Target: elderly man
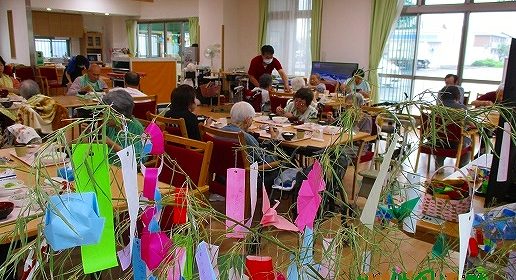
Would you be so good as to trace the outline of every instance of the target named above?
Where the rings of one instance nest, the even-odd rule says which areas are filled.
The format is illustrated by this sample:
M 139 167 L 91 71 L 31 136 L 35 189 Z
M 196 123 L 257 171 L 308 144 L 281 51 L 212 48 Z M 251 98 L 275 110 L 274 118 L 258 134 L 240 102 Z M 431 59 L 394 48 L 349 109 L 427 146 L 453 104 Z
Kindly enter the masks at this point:
M 76 78 L 73 83 L 68 90 L 67 95 L 76 95 L 80 92 L 98 92 L 107 91 L 107 86 L 105 82 L 100 79 L 101 69 L 97 64 L 92 64 L 88 69 L 87 73 L 83 75 Z
M 127 72 L 124 76 L 125 85 L 125 89 L 131 96 L 136 97 L 141 96 L 145 96 L 147 95 L 139 90 L 140 76 L 135 72 L 129 71 L 131 72 Z M 109 90 L 111 91 L 120 89 L 119 87 Z
M 364 80 L 365 74 L 364 70 L 362 69 L 358 69 L 353 72 L 352 77 L 348 78 L 345 82 L 345 83 L 341 85 L 341 90 L 347 94 L 353 91 L 355 91 L 359 93 L 365 98 L 369 98 L 370 96 L 370 90 L 371 92 L 370 86 L 368 82 Z
M 459 79 L 458 75 L 452 74 L 447 74 L 445 77 L 445 86 L 447 87 L 452 86 L 456 86 L 460 93 L 459 101 L 462 105 L 464 102 L 464 89 L 460 86 L 458 85 L 459 81 Z
M 107 137 L 106 142 L 111 149 L 109 156 L 109 162 L 112 163 L 116 162 L 117 157 L 115 153 L 125 148 L 125 145 L 134 145 L 136 156 L 141 155 L 143 147 L 140 136 L 141 136 L 144 130 L 142 124 L 133 117 L 134 102 L 132 97 L 123 87 L 106 94 L 102 99 L 103 103 L 112 107 L 117 112 L 125 117 L 127 125 L 127 134 L 123 129 L 122 124 L 115 120 L 111 120 L 107 123 L 106 134 Z

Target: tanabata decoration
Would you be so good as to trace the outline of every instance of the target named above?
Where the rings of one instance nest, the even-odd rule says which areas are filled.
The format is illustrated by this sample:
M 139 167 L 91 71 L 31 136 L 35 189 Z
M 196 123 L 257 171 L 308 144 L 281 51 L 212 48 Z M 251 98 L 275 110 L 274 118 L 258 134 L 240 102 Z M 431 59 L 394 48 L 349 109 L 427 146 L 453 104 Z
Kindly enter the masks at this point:
M 260 224 L 264 226 L 273 226 L 279 229 L 291 231 L 299 231 L 296 225 L 292 223 L 285 218 L 279 215 L 276 210 L 280 202 L 276 200 L 276 204 L 271 208 L 269 198 L 265 186 L 263 186 L 262 212 L 263 214 Z
M 136 280 L 146 280 L 147 278 L 147 267 L 143 260 L 142 261 L 141 250 L 141 240 L 137 238 L 135 238 L 133 244 L 132 257 L 133 279 Z
M 314 236 L 313 229 L 306 227 L 304 231 L 303 236 L 302 244 L 300 248 L 300 254 L 298 262 L 293 254 L 290 257 L 291 262 L 288 268 L 287 274 L 288 280 L 312 280 L 319 279 L 316 274 L 319 274 L 321 270 L 321 266 L 315 263 L 313 256 Z
M 45 226 L 43 232 L 52 249 L 56 251 L 62 250 L 79 246 L 95 244 L 99 242 L 105 221 L 104 217 L 100 217 L 99 210 L 95 193 L 91 192 L 85 193 L 71 193 L 51 196 L 45 212 Z
M 245 193 L 245 169 L 233 168 L 227 169 L 226 207 L 226 216 L 231 219 L 226 220 L 226 228 L 228 232 L 225 237 L 232 238 L 244 238 L 247 231 L 245 229 L 242 225 L 236 223 L 235 220 L 242 224 L 244 223 Z
M 212 263 L 209 252 L 208 245 L 205 241 L 201 241 L 198 245 L 196 250 L 195 257 L 199 274 L 199 280 L 210 280 L 217 279 Z
M 186 223 L 187 219 L 187 194 L 188 188 L 182 188 L 176 187 L 174 191 L 175 193 L 175 204 L 173 207 L 173 223 L 177 225 L 181 225 Z
M 309 227 L 313 229 L 314 220 L 322 200 L 322 198 L 319 193 L 325 190 L 325 184 L 321 164 L 316 160 L 313 165 L 312 169 L 309 173 L 306 180 L 303 181 L 298 194 L 297 203 L 297 209 L 298 215 L 295 221 L 299 231 L 303 231 L 305 227 Z
M 508 204 L 510 205 L 505 205 L 496 210 L 494 209 L 487 213 L 483 213 L 475 214 L 473 225 L 473 227 L 481 229 L 485 238 L 495 240 L 516 240 L 516 204 Z M 514 209 L 509 209 L 512 207 Z
M 275 272 L 273 271 L 273 267 L 272 258 L 268 256 L 247 256 L 245 262 L 246 274 L 250 280 L 276 280 Z
M 100 215 L 105 218 L 105 221 L 100 241 L 94 245 L 81 246 L 81 251 L 83 270 L 87 274 L 118 266 L 115 238 L 112 200 L 108 161 L 108 154 L 107 145 L 103 144 L 88 143 L 86 144 L 78 144 L 72 145 L 72 155 L 71 159 L 75 172 L 75 181 L 77 191 L 81 193 L 88 192 L 95 192 L 97 197 Z
M 444 234 L 440 233 L 437 237 L 435 242 L 432 248 L 432 255 L 435 257 L 444 257 L 447 255 L 449 248 L 446 237 Z
M 458 214 L 459 226 L 459 260 L 458 264 L 459 270 L 459 279 L 462 279 L 465 264 L 468 251 L 469 240 L 472 232 L 472 228 L 474 217 L 474 211 L 472 208 L 468 213 Z
M 163 133 L 159 127 L 156 123 L 152 122 L 146 127 L 145 132 L 145 133 L 149 135 L 150 139 L 148 140 L 152 143 L 152 147 L 150 153 L 152 155 L 159 155 L 164 153 L 164 137 Z
M 169 267 L 168 270 L 167 280 L 181 280 L 182 278 L 183 271 L 186 263 L 186 249 L 183 247 L 176 247 L 173 254 L 173 261 L 172 266 Z
M 173 241 L 176 248 L 185 248 L 186 256 L 185 262 L 181 269 L 181 277 L 186 280 L 190 280 L 193 279 L 193 268 L 194 258 L 193 241 L 191 236 L 187 236 L 178 234 L 173 235 Z M 169 275 L 170 277 L 170 270 Z
M 387 205 L 380 205 L 377 214 L 381 219 L 389 221 L 394 219 L 400 224 L 405 218 L 410 216 L 415 207 L 419 201 L 418 197 L 405 201 L 399 205 L 395 204 L 391 194 L 387 195 Z
M 171 241 L 165 233 L 161 232 L 143 232 L 141 240 L 141 258 L 146 264 L 149 269 L 152 270 L 156 269 L 167 256 L 172 245 Z

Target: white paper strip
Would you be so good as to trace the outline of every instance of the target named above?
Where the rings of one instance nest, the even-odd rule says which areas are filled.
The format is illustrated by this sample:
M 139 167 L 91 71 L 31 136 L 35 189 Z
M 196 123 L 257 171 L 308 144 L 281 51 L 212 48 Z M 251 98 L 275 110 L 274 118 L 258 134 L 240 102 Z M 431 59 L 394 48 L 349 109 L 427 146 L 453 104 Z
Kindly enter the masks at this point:
M 258 164 L 259 163 L 255 162 L 250 166 L 250 192 L 251 210 L 251 214 L 249 219 L 246 223 L 246 227 L 251 227 L 254 216 L 255 210 L 256 210 L 257 198 L 257 191 L 258 184 L 257 186 L 258 178 Z
M 371 189 L 370 193 L 363 210 L 361 215 L 360 220 L 365 226 L 372 230 L 380 197 L 383 185 L 387 176 L 392 156 L 399 138 L 399 134 L 394 134 L 392 141 L 385 155 L 380 167 L 379 173 Z
M 135 153 L 133 144 L 116 153 L 120 159 L 123 178 L 123 183 L 127 202 L 130 221 L 129 236 L 130 238 L 128 246 L 129 248 L 129 256 L 132 256 L 133 241 L 136 233 L 136 225 L 138 213 L 139 203 L 138 189 L 137 182 L 137 166 Z
M 462 276 L 464 271 L 464 267 L 468 250 L 469 240 L 471 234 L 473 222 L 474 211 L 471 208 L 470 212 L 458 215 L 459 229 L 459 264 L 458 262 L 459 270 L 459 275 L 458 279 L 462 279 Z
M 409 188 L 405 189 L 406 201 L 413 199 L 417 197 L 419 198 L 419 200 L 409 217 L 405 218 L 403 221 L 403 230 L 410 233 L 415 233 L 416 231 L 417 222 L 420 218 L 421 211 L 420 209 L 423 197 L 423 192 L 418 189 L 421 180 L 421 176 L 417 174 L 411 173 L 407 173 L 406 176 L 409 182 L 410 186 Z
M 500 154 L 498 170 L 497 177 L 497 181 L 499 182 L 503 182 L 507 181 L 508 166 L 509 162 L 510 145 L 511 141 L 510 137 L 511 129 L 510 125 L 507 121 L 504 125 L 504 129 L 503 134 L 501 147 Z

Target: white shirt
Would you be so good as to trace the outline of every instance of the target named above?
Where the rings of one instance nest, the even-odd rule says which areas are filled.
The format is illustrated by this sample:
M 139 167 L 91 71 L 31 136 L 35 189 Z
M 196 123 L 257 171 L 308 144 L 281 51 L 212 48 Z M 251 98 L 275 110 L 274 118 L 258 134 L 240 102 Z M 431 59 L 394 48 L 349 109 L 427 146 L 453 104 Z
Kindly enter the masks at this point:
M 135 88 L 128 87 L 124 88 L 118 87 L 116 87 L 109 90 L 110 92 L 116 90 L 122 89 L 128 92 L 131 96 L 135 97 L 136 96 L 148 96 L 139 90 Z
M 266 90 L 259 87 L 255 87 L 252 91 L 253 92 L 261 91 L 262 100 L 262 104 L 264 104 L 268 102 L 270 102 L 269 92 Z

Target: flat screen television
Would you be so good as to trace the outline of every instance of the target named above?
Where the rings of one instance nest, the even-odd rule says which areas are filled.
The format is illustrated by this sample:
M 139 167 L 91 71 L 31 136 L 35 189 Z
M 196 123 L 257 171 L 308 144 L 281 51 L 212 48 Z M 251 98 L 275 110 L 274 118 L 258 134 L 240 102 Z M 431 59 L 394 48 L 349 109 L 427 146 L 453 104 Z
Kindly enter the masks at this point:
M 348 63 L 330 62 L 312 61 L 312 74 L 316 73 L 320 75 L 323 80 L 330 81 L 337 81 L 341 83 L 352 76 L 353 72 L 358 69 L 358 63 Z
M 486 197 L 485 206 L 490 207 L 516 202 L 516 146 L 513 141 L 510 141 L 510 146 L 509 151 L 502 151 L 502 143 L 503 133 L 502 129 L 498 128 L 496 132 L 495 152 L 493 158 Z M 505 106 L 512 107 L 511 119 L 507 120 L 500 116 L 499 126 L 503 128 L 506 121 L 512 122 L 512 128 L 516 127 L 516 99 L 516 39 L 512 39 L 507 66 L 505 82 L 504 86 L 503 103 Z M 507 176 L 507 180 L 498 181 L 498 170 L 502 168 L 498 155 L 502 153 L 508 157 Z

